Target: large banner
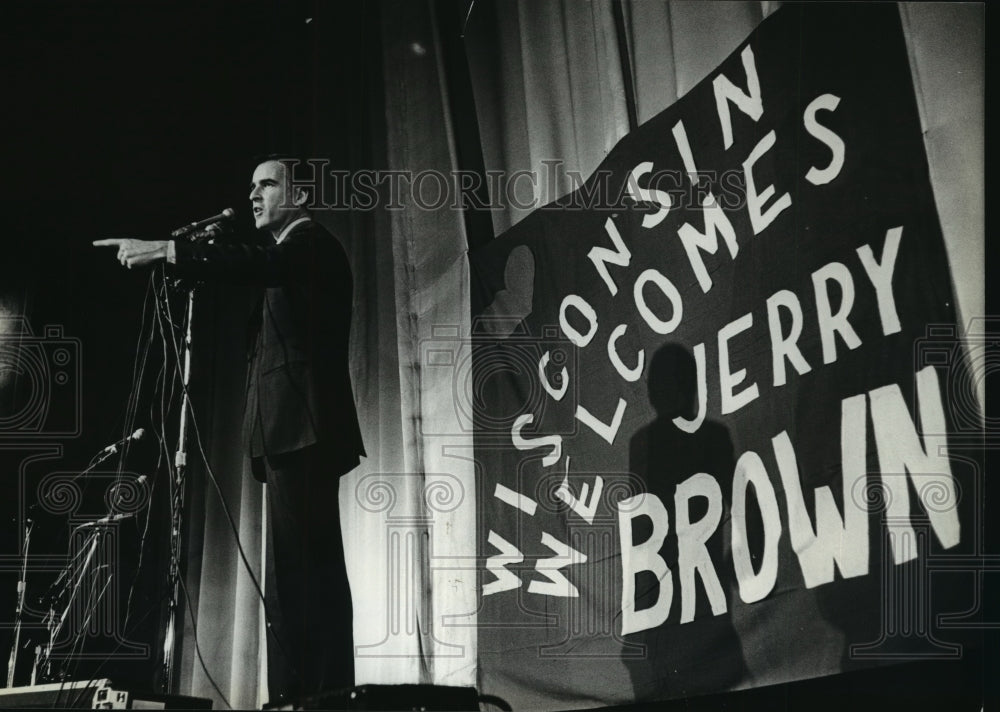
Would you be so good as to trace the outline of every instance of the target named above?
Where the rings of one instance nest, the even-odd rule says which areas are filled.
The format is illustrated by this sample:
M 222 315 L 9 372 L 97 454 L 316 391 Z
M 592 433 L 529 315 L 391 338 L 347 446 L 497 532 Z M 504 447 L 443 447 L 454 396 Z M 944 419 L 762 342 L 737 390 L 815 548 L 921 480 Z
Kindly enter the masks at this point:
M 581 189 L 537 211 L 471 258 L 473 279 L 473 402 L 479 494 L 480 607 L 478 612 L 480 688 L 523 709 L 553 709 L 695 695 L 839 672 L 872 664 L 962 655 L 960 631 L 976 608 L 974 580 L 959 571 L 977 536 L 979 406 L 954 397 L 950 389 L 963 377 L 949 269 L 932 194 L 904 40 L 895 4 L 864 8 L 819 4 L 784 7 L 763 23 L 721 66 L 679 101 L 621 141 Z

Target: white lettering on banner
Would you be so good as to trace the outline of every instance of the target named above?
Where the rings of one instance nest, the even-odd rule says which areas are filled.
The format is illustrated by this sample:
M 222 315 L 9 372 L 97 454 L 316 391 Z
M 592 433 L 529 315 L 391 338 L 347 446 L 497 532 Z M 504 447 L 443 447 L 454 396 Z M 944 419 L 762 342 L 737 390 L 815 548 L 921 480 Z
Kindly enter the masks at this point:
M 623 241 L 619 232 L 612 219 L 608 218 L 605 223 L 605 229 L 617 250 L 613 251 L 605 247 L 595 246 L 588 252 L 588 257 L 594 265 L 598 273 L 602 277 L 612 296 L 616 295 L 618 291 L 617 284 L 611 276 L 607 267 L 608 263 L 624 268 L 628 267 L 631 257 L 631 253 Z
M 544 390 L 556 401 L 561 401 L 567 391 L 569 383 L 569 376 L 567 368 L 563 366 L 560 371 L 560 376 L 561 386 L 557 388 L 551 385 L 545 370 L 551 358 L 550 351 L 546 351 L 539 360 L 538 369 L 538 374 L 539 380 Z
M 695 434 L 704 421 L 707 409 L 707 380 L 705 347 L 704 343 L 699 343 L 694 348 L 697 378 L 697 411 L 694 419 L 690 420 L 679 416 L 672 419 L 672 423 L 683 432 Z
M 569 566 L 581 564 L 587 561 L 586 555 L 559 541 L 548 533 L 543 531 L 541 543 L 554 552 L 554 556 L 547 558 L 539 558 L 536 562 L 535 571 L 548 581 L 533 580 L 529 582 L 528 592 L 544 595 L 560 597 L 578 597 L 579 593 L 577 587 L 569 581 L 559 569 Z
M 785 364 L 786 358 L 801 376 L 811 370 L 798 347 L 797 342 L 801 334 L 803 317 L 798 298 L 794 293 L 788 290 L 780 290 L 767 299 L 768 322 L 771 341 L 773 381 L 773 386 L 782 386 L 786 383 Z M 787 335 L 783 335 L 779 307 L 783 307 L 791 316 L 791 326 Z
M 758 235 L 772 223 L 778 216 L 782 212 L 791 206 L 792 202 L 790 196 L 787 192 L 773 202 L 769 208 L 765 209 L 764 205 L 769 201 L 776 191 L 773 185 L 769 185 L 762 190 L 757 189 L 753 171 L 755 164 L 776 144 L 776 133 L 772 130 L 760 140 L 743 163 L 743 167 L 746 183 L 746 200 L 747 208 L 754 234 Z
M 630 198 L 637 202 L 655 203 L 658 207 L 657 212 L 644 215 L 642 222 L 643 228 L 652 228 L 660 224 L 667 216 L 672 204 L 670 195 L 664 191 L 656 189 L 645 189 L 640 187 L 638 183 L 639 178 L 652 172 L 654 163 L 647 161 L 639 164 L 630 173 L 627 185 Z M 609 228 L 607 224 L 612 222 L 609 218 L 606 225 L 610 235 L 610 230 L 615 227 L 612 223 Z M 589 257 L 594 260 L 593 249 Z M 616 293 L 615 289 L 612 294 Z
M 702 204 L 705 229 L 702 233 L 687 222 L 679 228 L 678 233 L 692 268 L 703 292 L 708 293 L 713 284 L 700 251 L 715 255 L 718 250 L 719 234 L 723 237 L 731 257 L 736 259 L 738 248 L 735 230 L 722 208 L 716 201 L 712 193 L 708 193 Z
M 816 113 L 820 110 L 835 111 L 841 99 L 833 94 L 823 94 L 812 101 L 806 108 L 803 118 L 804 127 L 809 134 L 818 139 L 830 148 L 832 155 L 829 165 L 822 169 L 811 167 L 805 176 L 808 181 L 816 186 L 827 184 L 836 178 L 841 172 L 845 158 L 845 145 L 842 139 L 834 132 L 818 123 L 816 119 Z
M 609 360 L 619 375 L 627 382 L 635 382 L 640 378 L 644 367 L 644 355 L 645 353 L 643 349 L 638 350 L 636 365 L 630 369 L 624 363 L 618 354 L 616 346 L 618 340 L 626 333 L 627 325 L 621 324 L 613 330 L 609 338 L 607 347 Z
M 653 331 L 662 335 L 668 334 L 675 330 L 680 323 L 683 315 L 683 307 L 680 293 L 670 280 L 656 269 L 648 269 L 641 273 L 634 285 L 633 294 L 636 306 L 640 314 Z M 648 306 L 644 295 L 643 288 L 647 283 L 651 283 L 659 287 L 661 291 L 671 302 L 672 315 L 669 320 L 662 320 L 656 316 Z
M 812 273 L 824 364 L 829 364 L 837 361 L 837 353 L 835 335 L 839 333 L 842 339 L 849 349 L 853 350 L 861 346 L 861 341 L 847 319 L 854 302 L 854 284 L 850 272 L 846 266 L 838 262 L 832 262 Z M 830 281 L 838 282 L 841 294 L 841 301 L 836 313 L 831 309 L 829 286 Z
M 747 80 L 747 93 L 735 86 L 727 77 L 721 74 L 714 78 L 713 85 L 716 105 L 723 136 L 723 142 L 726 149 L 730 148 L 733 144 L 732 121 L 729 106 L 730 101 L 756 122 L 763 115 L 763 106 L 761 89 L 755 63 L 755 58 L 751 48 L 748 44 L 741 53 L 741 57 Z
M 619 535 L 623 576 L 623 589 L 621 602 L 622 634 L 626 635 L 658 626 L 665 622 L 669 614 L 673 595 L 673 584 L 671 572 L 659 552 L 669 530 L 669 515 L 661 500 L 654 495 L 647 493 L 626 498 L 618 502 Z M 643 572 L 650 572 L 658 580 L 656 601 L 653 605 L 637 611 L 635 607 L 636 575 Z M 649 539 L 637 544 L 633 543 L 633 520 L 641 516 L 648 517 L 653 525 Z
M 542 458 L 543 467 L 555 464 L 560 459 L 562 451 L 562 438 L 558 435 L 548 435 L 528 440 L 522 436 L 521 432 L 526 425 L 530 425 L 534 420 L 534 416 L 530 414 L 522 414 L 515 421 L 512 427 L 512 443 L 519 450 L 524 451 L 547 446 L 553 448 L 550 453 Z
M 567 460 L 567 475 L 556 491 L 555 496 L 569 506 L 569 508 L 589 524 L 593 523 L 603 490 L 604 483 L 603 478 L 599 476 L 595 478 L 593 491 L 588 501 L 590 490 L 588 483 L 582 483 L 579 499 L 573 494 L 569 487 L 568 472 L 568 457 Z
M 696 571 L 700 576 L 709 599 L 712 615 L 719 615 L 727 611 L 725 594 L 707 547 L 708 540 L 716 532 L 722 515 L 722 494 L 718 482 L 711 476 L 705 473 L 697 473 L 677 486 L 675 494 L 676 531 L 678 546 L 678 573 L 681 591 L 681 623 L 692 622 L 695 616 L 696 590 L 695 577 Z M 708 502 L 708 509 L 705 515 L 695 523 L 689 520 L 689 502 L 696 497 L 706 498 Z
M 594 416 L 582 405 L 578 405 L 576 410 L 575 417 L 582 423 L 590 428 L 605 440 L 609 444 L 613 444 L 621 423 L 627 404 L 628 403 L 620 397 L 613 417 L 611 423 L 607 424 L 603 423 Z
M 759 391 L 755 382 L 751 384 L 738 393 L 734 393 L 733 389 L 744 381 L 747 373 L 746 369 L 740 369 L 733 373 L 730 368 L 729 345 L 730 339 L 750 328 L 753 324 L 752 313 L 748 313 L 723 327 L 718 333 L 719 375 L 721 402 L 721 413 L 725 415 L 734 412 L 751 402 L 758 397 Z
M 868 416 L 866 403 L 871 402 L 871 423 L 878 453 L 882 486 L 886 489 L 886 526 L 892 538 L 894 562 L 898 565 L 916 557 L 910 513 L 909 489 L 911 484 L 942 548 L 952 548 L 960 542 L 960 525 L 957 509 L 958 495 L 950 467 L 940 389 L 934 367 L 928 366 L 917 373 L 917 399 L 923 442 L 896 383 L 842 399 L 840 426 L 841 449 L 840 508 L 829 485 L 813 489 L 815 525 L 811 519 L 803 491 L 795 451 L 786 430 L 772 437 L 773 450 L 788 509 L 785 514 L 792 548 L 807 588 L 831 584 L 837 569 L 845 579 L 869 574 L 869 512 L 865 490 Z M 649 629 L 667 622 L 673 595 L 671 572 L 659 553 L 669 533 L 670 515 L 657 495 L 647 492 L 620 501 L 618 508 L 623 583 L 622 614 L 623 635 Z M 776 492 L 759 455 L 747 450 L 737 460 L 732 477 L 732 561 L 742 601 L 750 604 L 764 599 L 774 590 L 779 566 L 778 544 L 783 528 Z M 694 571 L 701 574 L 715 616 L 726 609 L 713 580 L 716 569 L 704 544 L 719 525 L 722 504 L 718 481 L 729 473 L 698 473 L 678 485 L 674 500 L 681 602 L 680 624 L 691 622 L 695 606 Z M 754 571 L 748 546 L 746 496 L 750 483 L 756 492 L 763 528 L 764 552 L 759 571 Z M 656 602 L 651 608 L 635 611 L 635 577 L 644 572 L 652 572 L 659 581 Z M 709 498 L 709 513 L 692 525 L 686 520 L 688 503 L 695 495 Z M 633 521 L 645 515 L 652 522 L 652 535 L 637 545 L 633 540 Z
M 698 173 L 683 121 L 678 121 L 672 129 L 673 136 L 684 166 L 693 185 L 697 185 L 698 181 Z
M 816 527 L 811 523 L 803 494 L 795 454 L 787 434 L 784 430 L 773 439 L 773 447 L 789 510 L 789 531 L 792 548 L 798 559 L 806 588 L 812 588 L 833 581 L 835 561 L 845 579 L 868 574 L 868 547 L 867 510 L 863 505 L 865 500 L 863 485 L 865 479 L 866 429 L 865 396 L 861 394 L 842 400 L 841 436 L 842 446 L 841 487 L 844 515 L 841 519 L 831 488 L 824 486 L 814 489 Z
M 568 339 L 579 348 L 583 348 L 587 346 L 595 334 L 598 328 L 596 312 L 588 302 L 578 295 L 570 294 L 563 299 L 560 309 L 559 318 L 561 329 Z M 582 334 L 569 323 L 567 313 L 570 307 L 574 307 L 587 321 L 589 327 L 586 334 Z
M 865 245 L 857 249 L 861 262 L 875 289 L 878 303 L 883 335 L 898 333 L 901 329 L 892 288 L 892 281 L 903 229 L 901 225 L 887 231 L 883 247 L 881 264 L 876 260 L 870 245 Z
M 754 451 L 745 451 L 736 463 L 733 484 L 731 523 L 732 529 L 732 557 L 741 599 L 748 604 L 762 600 L 772 591 L 777 580 L 778 566 L 778 545 L 782 531 L 782 527 L 776 494 L 760 457 Z M 764 537 L 762 562 L 758 572 L 754 571 L 748 542 L 746 497 L 749 485 L 753 486 L 760 511 Z
M 814 271 L 811 276 L 819 337 L 824 365 L 835 362 L 838 357 L 836 340 L 838 336 L 853 351 L 862 342 L 848 320 L 855 298 L 854 278 L 847 266 L 839 262 L 831 262 Z M 799 347 L 805 325 L 800 297 L 790 290 L 781 289 L 768 296 L 766 304 L 773 387 L 785 386 L 788 378 L 786 362 L 802 377 L 813 370 Z M 753 327 L 753 314 L 749 312 L 719 329 L 717 336 L 719 414 L 728 416 L 760 397 L 760 387 L 755 380 L 737 390 L 748 378 L 747 368 L 732 369 L 731 343 L 735 337 L 747 334 Z M 896 333 L 901 329 L 892 286 L 904 227 L 900 226 L 887 230 L 880 262 L 869 244 L 856 250 L 862 269 L 874 288 L 884 335 Z M 662 334 L 671 333 L 682 322 L 683 308 L 680 293 L 669 279 L 656 269 L 646 269 L 636 280 L 633 290 L 637 310 L 653 331 Z M 587 345 L 597 331 L 597 313 L 578 295 L 570 295 L 563 300 L 560 316 L 564 332 L 578 347 Z M 697 413 L 692 420 L 679 415 L 671 421 L 682 431 L 692 433 L 697 431 L 707 416 L 706 348 L 702 342 L 693 347 L 697 374 Z M 549 446 L 553 451 L 542 460 L 545 467 L 554 464 L 561 458 L 562 439 L 558 434 L 525 439 L 520 430 L 533 422 L 533 416 L 525 414 L 517 418 L 512 429 L 512 440 L 520 451 Z M 625 382 L 634 382 L 641 378 L 645 365 L 643 349 L 638 349 L 635 366 L 628 367 L 619 355 L 617 343 L 627 330 L 627 324 L 618 324 L 608 338 L 607 351 L 610 364 Z M 575 417 L 612 445 L 620 426 L 627 402 L 620 398 L 610 424 L 602 422 L 585 407 L 577 406 Z M 545 369 L 551 359 L 547 351 L 539 361 L 538 375 L 543 389 L 557 402 L 562 400 L 568 389 L 569 373 L 565 366 L 560 369 L 560 384 L 558 388 L 549 381 Z M 671 304 L 673 312 L 666 321 L 655 314 L 647 304 L 645 285 L 655 284 Z M 568 325 L 564 316 L 571 306 L 585 316 L 591 326 L 585 336 Z M 836 309 L 831 305 L 839 297 Z
M 947 432 L 937 374 L 934 366 L 925 366 L 916 375 L 916 397 L 923 443 L 898 386 L 894 384 L 870 392 L 871 410 L 882 484 L 887 493 L 886 517 L 896 564 L 916 558 L 914 533 L 909 520 L 910 504 L 907 475 L 929 519 L 932 529 L 943 548 L 952 548 L 960 542 L 960 523 L 957 508 L 957 495 L 948 457 Z
M 496 580 L 484 585 L 482 589 L 482 595 L 486 596 L 505 591 L 519 588 L 522 582 L 518 576 L 507 568 L 509 565 L 522 563 L 524 559 L 523 554 L 516 547 L 491 529 L 488 535 L 488 543 L 499 550 L 498 554 L 488 557 L 486 564 L 486 569 L 496 576 Z
M 534 500 L 505 486 L 498 482 L 495 487 L 494 496 L 501 501 L 524 512 L 530 516 L 534 516 L 536 510 L 537 504 Z

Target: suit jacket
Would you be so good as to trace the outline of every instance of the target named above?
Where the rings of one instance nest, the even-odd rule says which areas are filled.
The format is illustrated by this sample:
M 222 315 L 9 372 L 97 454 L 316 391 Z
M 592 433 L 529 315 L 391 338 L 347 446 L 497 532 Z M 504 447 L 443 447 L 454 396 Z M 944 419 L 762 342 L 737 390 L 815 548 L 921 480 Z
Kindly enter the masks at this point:
M 243 436 L 250 457 L 282 455 L 319 443 L 332 455 L 331 465 L 339 475 L 356 466 L 364 450 L 350 381 L 348 345 L 352 312 L 353 286 L 349 262 L 338 240 L 318 223 L 311 221 L 294 226 L 281 243 L 264 246 L 238 243 L 176 243 L 176 272 L 185 276 L 264 286 L 260 307 L 250 326 L 247 387 L 244 409 Z M 260 468 L 254 467 L 254 475 L 261 479 Z

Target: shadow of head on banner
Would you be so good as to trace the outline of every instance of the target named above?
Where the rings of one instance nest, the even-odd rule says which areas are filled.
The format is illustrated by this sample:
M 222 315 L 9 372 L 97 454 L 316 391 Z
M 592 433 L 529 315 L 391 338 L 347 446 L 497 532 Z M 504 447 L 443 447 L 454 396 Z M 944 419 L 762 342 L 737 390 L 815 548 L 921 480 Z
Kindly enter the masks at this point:
M 658 552 L 666 564 L 671 581 L 661 581 L 650 571 L 635 572 L 634 602 L 636 612 L 665 605 L 668 615 L 663 623 L 638 632 L 628 638 L 645 646 L 645 655 L 625 660 L 638 698 L 667 689 L 706 691 L 728 689 L 744 678 L 745 666 L 740 641 L 730 616 L 732 596 L 732 574 L 721 566 L 712 571 L 698 568 L 695 574 L 683 559 L 701 530 L 712 532 L 703 543 L 712 561 L 723 562 L 724 522 L 729 520 L 728 487 L 720 487 L 721 496 L 708 497 L 686 487 L 700 477 L 723 484 L 732 480 L 735 463 L 733 442 L 725 425 L 707 419 L 693 432 L 685 432 L 674 423 L 676 419 L 693 420 L 697 409 L 697 369 L 694 357 L 685 345 L 670 342 L 658 348 L 649 365 L 647 392 L 656 419 L 640 428 L 630 441 L 630 470 L 643 481 L 645 491 L 659 499 L 665 510 L 674 510 L 669 521 L 655 521 L 655 516 L 636 517 L 632 532 L 633 545 L 655 538 L 663 541 Z M 751 551 L 758 551 L 750 534 Z

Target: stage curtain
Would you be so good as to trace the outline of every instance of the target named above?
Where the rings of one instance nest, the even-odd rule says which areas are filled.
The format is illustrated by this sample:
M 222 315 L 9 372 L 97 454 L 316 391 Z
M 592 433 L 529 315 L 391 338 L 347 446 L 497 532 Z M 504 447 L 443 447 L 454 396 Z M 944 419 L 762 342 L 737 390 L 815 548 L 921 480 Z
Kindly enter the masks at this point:
M 398 491 L 397 509 L 385 513 L 384 528 L 413 544 L 402 550 L 403 592 L 390 591 L 389 606 L 401 610 L 399 644 L 413 651 L 413 659 L 375 659 L 366 669 L 365 680 L 380 680 L 387 675 L 410 675 L 409 681 L 445 685 L 475 685 L 476 542 L 475 537 L 476 489 L 472 456 L 471 401 L 462 396 L 471 382 L 469 335 L 469 279 L 463 214 L 451 199 L 452 173 L 458 166 L 435 2 L 385 2 L 382 16 L 387 167 L 401 176 L 397 208 L 388 208 L 395 278 L 396 315 L 404 470 L 386 473 L 385 481 Z M 417 599 L 407 606 L 408 592 L 413 590 Z
M 984 152 L 984 82 L 985 3 L 902 3 L 900 9 L 907 43 L 935 199 L 953 275 L 959 316 L 971 339 L 985 334 L 981 319 L 985 314 Z M 980 404 L 984 403 L 985 377 L 978 380 Z

